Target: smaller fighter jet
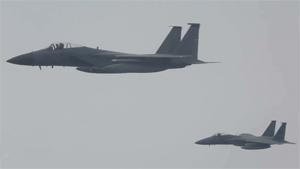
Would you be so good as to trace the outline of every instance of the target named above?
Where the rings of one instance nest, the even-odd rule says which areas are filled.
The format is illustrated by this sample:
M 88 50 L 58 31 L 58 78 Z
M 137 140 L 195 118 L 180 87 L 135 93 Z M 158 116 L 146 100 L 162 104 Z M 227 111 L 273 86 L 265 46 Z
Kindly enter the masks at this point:
M 288 123 L 283 122 L 275 135 L 274 136 L 276 121 L 271 121 L 271 122 L 267 128 L 261 136 L 256 136 L 249 134 L 232 135 L 228 134 L 221 134 L 219 133 L 213 136 L 199 140 L 194 144 L 205 145 L 217 145 L 215 144 L 232 145 L 239 146 L 243 149 L 250 150 L 264 149 L 269 148 L 273 145 L 278 144 L 278 145 L 283 144 L 296 144 L 285 140 L 285 134 L 286 124 Z

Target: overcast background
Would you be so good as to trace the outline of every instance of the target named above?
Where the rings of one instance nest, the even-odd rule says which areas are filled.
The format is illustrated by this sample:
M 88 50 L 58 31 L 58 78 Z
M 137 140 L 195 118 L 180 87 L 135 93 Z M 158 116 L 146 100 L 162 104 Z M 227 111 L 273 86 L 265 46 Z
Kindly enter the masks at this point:
M 60 1 L 50 2 L 15 2 L 1 1 L 1 167 L 80 167 L 180 167 L 184 168 L 195 167 L 261 167 L 298 167 L 299 151 L 298 145 L 299 139 L 298 103 L 299 85 L 298 81 L 299 29 L 299 2 L 293 2 L 199 2 L 193 1 L 183 2 L 118 2 L 92 1 L 84 2 Z M 47 47 L 51 42 L 67 41 L 88 46 L 132 53 L 154 53 L 169 31 L 169 25 L 183 25 L 186 32 L 188 22 L 201 23 L 199 43 L 199 59 L 206 61 L 218 61 L 223 62 L 216 64 L 194 65 L 186 68 L 147 74 L 92 74 L 80 72 L 71 67 L 41 68 L 9 64 L 5 61 L 14 56 Z M 277 129 L 282 121 L 287 122 L 286 140 L 298 143 L 294 145 L 276 145 L 269 149 L 253 151 L 248 151 L 232 146 L 201 146 L 193 143 L 200 139 L 221 132 L 236 134 L 245 133 L 261 135 L 271 120 L 278 120 Z

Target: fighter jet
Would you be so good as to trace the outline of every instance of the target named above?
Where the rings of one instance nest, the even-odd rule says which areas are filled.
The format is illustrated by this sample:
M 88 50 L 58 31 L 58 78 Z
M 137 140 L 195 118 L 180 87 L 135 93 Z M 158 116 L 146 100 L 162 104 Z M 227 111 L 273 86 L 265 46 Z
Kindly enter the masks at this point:
M 60 43 L 52 44 L 46 48 L 11 58 L 7 62 L 15 64 L 37 66 L 41 69 L 42 66 L 66 66 L 76 67 L 77 70 L 92 73 L 146 73 L 163 71 L 169 69 L 183 68 L 189 65 L 195 64 L 216 63 L 214 62 L 205 62 L 197 59 L 198 49 L 198 41 L 200 24 L 196 23 L 189 23 L 190 27 L 181 41 L 181 33 L 182 27 L 178 26 L 173 26 L 171 30 L 155 54 L 132 54 L 106 50 L 101 50 L 98 48 L 90 48 L 90 47 L 74 45 L 70 43 Z
M 256 136 L 249 134 L 232 135 L 228 134 L 223 134 L 219 133 L 213 136 L 197 141 L 195 144 L 206 145 L 215 145 L 219 144 L 230 145 L 240 146 L 243 149 L 249 150 L 266 149 L 271 147 L 271 145 L 278 144 L 296 144 L 285 140 L 285 134 L 286 124 L 287 123 L 283 122 L 275 135 L 274 134 L 276 121 L 271 121 L 271 122 L 267 128 L 261 136 Z

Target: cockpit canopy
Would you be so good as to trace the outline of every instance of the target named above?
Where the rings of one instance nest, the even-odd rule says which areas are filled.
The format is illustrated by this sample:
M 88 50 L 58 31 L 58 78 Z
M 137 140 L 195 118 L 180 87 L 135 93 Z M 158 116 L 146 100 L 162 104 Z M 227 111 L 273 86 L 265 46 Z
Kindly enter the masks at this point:
M 52 43 L 49 47 L 49 49 L 54 50 L 59 50 L 68 48 L 72 48 L 83 47 L 80 45 L 74 44 L 67 42 L 60 42 L 56 43 Z
M 212 136 L 218 136 L 216 137 L 222 136 L 225 134 L 223 133 L 217 133 L 214 135 Z

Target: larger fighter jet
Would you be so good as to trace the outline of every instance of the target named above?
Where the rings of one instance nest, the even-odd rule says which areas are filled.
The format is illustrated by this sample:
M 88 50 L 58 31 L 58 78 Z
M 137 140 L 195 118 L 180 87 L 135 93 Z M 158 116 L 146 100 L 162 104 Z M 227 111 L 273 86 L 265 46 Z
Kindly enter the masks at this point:
M 215 63 L 213 62 L 205 62 L 197 59 L 199 30 L 200 24 L 190 23 L 190 27 L 181 41 L 181 26 L 173 26 L 171 30 L 155 54 L 131 54 L 105 50 L 101 50 L 97 48 L 91 48 L 84 46 L 73 45 L 69 43 L 62 43 L 52 44 L 47 48 L 28 53 L 13 58 L 6 61 L 14 64 L 37 66 L 41 69 L 41 66 L 68 66 L 77 67 L 77 70 L 85 72 L 96 73 L 138 73 L 157 72 L 169 69 L 182 68 L 194 64 Z
M 286 123 L 282 123 L 282 124 L 275 135 L 274 134 L 276 121 L 271 121 L 271 122 L 268 127 L 261 136 L 256 136 L 249 134 L 232 135 L 228 134 L 221 134 L 219 133 L 213 136 L 197 141 L 196 144 L 205 145 L 210 145 L 223 144 L 239 146 L 243 149 L 251 150 L 262 149 L 270 148 L 272 146 L 270 145 L 279 144 L 296 144 L 285 140 L 285 135 Z

